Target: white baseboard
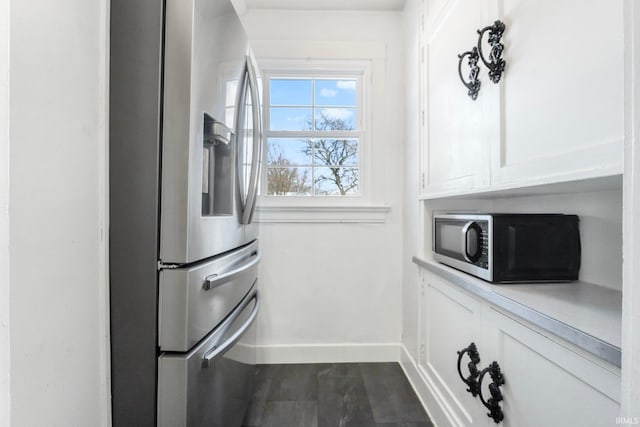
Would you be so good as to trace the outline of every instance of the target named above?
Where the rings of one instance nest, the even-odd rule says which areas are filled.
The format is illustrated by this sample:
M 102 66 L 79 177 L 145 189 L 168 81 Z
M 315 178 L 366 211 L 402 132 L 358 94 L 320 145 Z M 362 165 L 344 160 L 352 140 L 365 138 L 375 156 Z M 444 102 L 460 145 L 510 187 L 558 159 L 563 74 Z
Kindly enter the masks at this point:
M 344 363 L 367 362 L 400 362 L 401 343 L 349 343 L 347 344 L 313 344 L 291 345 L 256 345 L 258 364 L 308 363 Z
M 401 345 L 401 351 L 400 364 L 408 379 L 429 415 L 434 426 L 439 427 L 461 427 L 465 425 L 457 418 L 452 410 L 446 403 L 442 396 L 419 367 L 404 345 Z

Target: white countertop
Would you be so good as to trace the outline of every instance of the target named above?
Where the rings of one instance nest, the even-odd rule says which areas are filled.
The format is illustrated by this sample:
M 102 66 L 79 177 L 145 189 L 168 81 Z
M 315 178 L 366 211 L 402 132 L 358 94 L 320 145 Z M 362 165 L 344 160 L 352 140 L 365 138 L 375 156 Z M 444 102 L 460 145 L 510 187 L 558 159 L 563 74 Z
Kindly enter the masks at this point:
M 621 318 L 622 294 L 618 291 L 589 283 L 583 282 L 532 284 L 492 284 L 434 261 L 426 260 L 414 257 L 412 261 L 477 296 L 546 330 L 620 367 L 621 363 Z

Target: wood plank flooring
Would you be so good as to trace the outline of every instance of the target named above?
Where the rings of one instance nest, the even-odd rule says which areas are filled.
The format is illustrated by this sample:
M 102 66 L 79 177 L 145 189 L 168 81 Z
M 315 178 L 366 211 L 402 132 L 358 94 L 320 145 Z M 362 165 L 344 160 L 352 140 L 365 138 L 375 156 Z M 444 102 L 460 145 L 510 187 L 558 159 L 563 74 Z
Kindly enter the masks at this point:
M 350 364 L 300 364 L 258 365 L 256 375 L 256 388 L 244 421 L 244 427 L 434 427 L 414 392 L 398 363 L 352 363 Z

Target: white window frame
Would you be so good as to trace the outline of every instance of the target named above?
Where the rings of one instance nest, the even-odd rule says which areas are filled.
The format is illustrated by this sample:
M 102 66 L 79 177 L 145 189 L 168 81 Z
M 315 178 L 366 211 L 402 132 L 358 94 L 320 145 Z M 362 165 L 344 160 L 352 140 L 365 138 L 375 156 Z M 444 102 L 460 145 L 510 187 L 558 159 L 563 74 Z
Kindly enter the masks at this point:
M 263 164 L 261 180 L 261 207 L 280 206 L 284 207 L 301 206 L 313 207 L 330 205 L 335 206 L 361 205 L 369 200 L 370 190 L 370 169 L 368 159 L 368 153 L 370 146 L 368 127 L 370 112 L 368 107 L 367 96 L 369 92 L 370 68 L 368 61 L 278 61 L 267 68 L 263 66 L 263 76 L 264 80 L 263 91 L 263 129 L 265 140 L 265 149 L 263 153 Z M 275 138 L 297 137 L 302 138 L 358 138 L 358 150 L 359 192 L 355 195 L 291 195 L 287 196 L 267 195 L 268 144 L 266 140 L 270 137 Z M 272 78 L 281 79 L 343 79 L 355 80 L 358 89 L 356 102 L 357 120 L 357 130 L 336 132 L 326 131 L 269 131 L 270 113 L 270 82 Z
M 380 110 L 381 97 L 385 83 L 386 47 L 383 43 L 365 42 L 291 40 L 253 40 L 252 44 L 263 76 L 284 76 L 290 73 L 308 72 L 312 76 L 319 76 L 324 74 L 345 75 L 361 74 L 360 103 L 361 137 L 359 150 L 360 180 L 360 194 L 351 196 L 260 196 L 258 201 L 256 221 L 264 223 L 365 223 L 378 224 L 385 223 L 391 207 L 385 202 L 374 198 L 384 189 L 373 188 L 372 147 L 372 112 Z M 263 165 L 262 181 L 264 186 L 267 166 Z

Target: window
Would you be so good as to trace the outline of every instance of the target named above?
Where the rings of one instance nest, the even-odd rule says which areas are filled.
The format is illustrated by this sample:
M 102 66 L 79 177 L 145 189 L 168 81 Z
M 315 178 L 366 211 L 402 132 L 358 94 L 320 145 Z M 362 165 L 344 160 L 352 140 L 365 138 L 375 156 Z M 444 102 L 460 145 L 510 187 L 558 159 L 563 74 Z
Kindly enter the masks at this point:
M 353 74 L 312 75 L 304 74 L 275 74 L 267 77 L 265 123 L 267 141 L 266 160 L 266 173 L 263 194 L 271 196 L 361 196 L 361 145 L 363 141 L 362 84 L 361 75 Z

